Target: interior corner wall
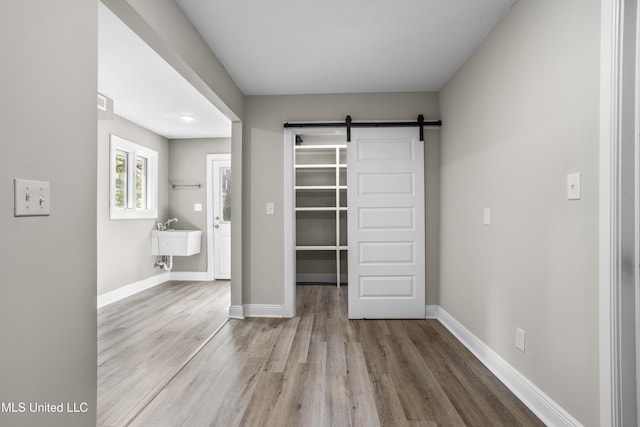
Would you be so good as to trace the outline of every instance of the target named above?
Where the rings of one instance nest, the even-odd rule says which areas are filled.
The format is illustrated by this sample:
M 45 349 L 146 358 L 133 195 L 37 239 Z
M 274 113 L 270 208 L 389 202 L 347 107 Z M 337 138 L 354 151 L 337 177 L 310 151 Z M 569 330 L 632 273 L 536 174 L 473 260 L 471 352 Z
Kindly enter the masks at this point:
M 154 267 L 155 257 L 151 255 L 150 234 L 157 222 L 166 220 L 168 216 L 168 186 L 169 140 L 119 116 L 112 114 L 110 118 L 98 119 L 98 162 L 96 167 L 98 179 L 97 186 L 97 245 L 98 249 L 97 264 L 98 296 L 114 290 L 162 274 L 163 270 Z M 109 207 L 110 189 L 110 134 L 114 134 L 122 138 L 157 151 L 158 155 L 158 219 L 131 219 L 111 220 Z
M 207 272 L 207 193 L 208 189 L 207 174 L 207 154 L 231 154 L 231 138 L 207 138 L 205 139 L 179 139 L 169 141 L 169 181 L 181 180 L 199 183 L 201 188 L 173 188 L 169 185 L 169 218 L 177 217 L 179 221 L 172 226 L 177 229 L 198 229 L 203 231 L 200 254 L 184 257 L 174 257 L 173 271 Z M 193 206 L 197 203 L 202 205 L 202 211 L 196 212 Z
M 97 2 L 33 0 L 5 0 L 0 3 L 0 50 L 2 57 L 0 85 L 0 127 L 3 139 L 0 160 L 0 241 L 0 335 L 2 339 L 0 355 L 0 425 L 25 427 L 63 425 L 72 427 L 94 425 L 96 416 L 96 173 Z M 13 217 L 13 178 L 49 181 L 51 215 L 38 217 Z M 31 413 L 28 405 L 35 402 L 57 404 L 64 402 L 75 403 L 86 412 Z M 13 404 L 16 412 L 6 411 Z M 24 404 L 24 412 L 20 412 L 20 403 Z
M 347 114 L 355 120 L 414 120 L 421 113 L 428 119 L 439 119 L 438 95 L 434 93 L 383 93 L 374 94 L 293 95 L 289 96 L 250 96 L 245 99 L 243 127 L 243 168 L 244 174 L 243 211 L 244 215 L 243 244 L 245 251 L 243 262 L 243 302 L 251 304 L 284 304 L 284 218 L 283 214 L 284 192 L 284 123 L 290 121 L 343 121 Z M 440 130 L 426 130 L 426 165 L 427 247 L 426 271 L 427 277 L 427 304 L 437 304 L 438 274 L 438 239 Z M 265 215 L 265 205 L 268 201 L 275 204 L 275 215 Z
M 440 93 L 440 108 L 442 116 L 440 305 L 449 313 L 584 425 L 599 424 L 598 305 L 598 183 L 600 2 L 595 0 L 539 1 L 520 0 Z M 582 200 L 567 200 L 567 173 L 581 172 Z M 515 327 L 526 330 L 526 353 L 515 349 Z M 483 226 L 483 208 L 491 208 L 491 225 Z

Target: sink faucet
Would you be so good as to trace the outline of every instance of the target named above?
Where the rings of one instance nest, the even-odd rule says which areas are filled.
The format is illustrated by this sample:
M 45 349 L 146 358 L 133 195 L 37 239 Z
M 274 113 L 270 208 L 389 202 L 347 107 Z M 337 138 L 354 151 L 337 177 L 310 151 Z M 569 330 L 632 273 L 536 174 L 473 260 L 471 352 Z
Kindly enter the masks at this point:
M 164 223 L 158 223 L 157 225 L 157 229 L 161 231 L 165 231 L 169 229 L 172 222 L 178 222 L 178 220 L 177 218 L 173 218 L 168 220 Z

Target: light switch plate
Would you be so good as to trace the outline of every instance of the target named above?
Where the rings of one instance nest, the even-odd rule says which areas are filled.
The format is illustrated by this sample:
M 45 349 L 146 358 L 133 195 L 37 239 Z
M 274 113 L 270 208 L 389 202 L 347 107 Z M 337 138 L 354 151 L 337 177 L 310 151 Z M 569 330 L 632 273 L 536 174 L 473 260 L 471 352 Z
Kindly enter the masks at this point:
M 201 212 L 202 210 L 202 204 L 200 203 L 195 203 L 194 206 L 194 212 Z
M 581 177 L 579 172 L 577 173 L 572 173 L 567 175 L 567 200 L 581 200 Z
M 274 215 L 275 213 L 274 203 L 273 202 L 270 202 L 266 203 L 266 214 L 269 215 Z
M 14 217 L 29 216 L 46 216 L 50 215 L 50 183 L 46 181 L 25 180 L 16 178 L 14 181 Z
M 484 208 L 483 211 L 483 225 L 490 225 L 491 221 L 491 215 L 490 208 Z

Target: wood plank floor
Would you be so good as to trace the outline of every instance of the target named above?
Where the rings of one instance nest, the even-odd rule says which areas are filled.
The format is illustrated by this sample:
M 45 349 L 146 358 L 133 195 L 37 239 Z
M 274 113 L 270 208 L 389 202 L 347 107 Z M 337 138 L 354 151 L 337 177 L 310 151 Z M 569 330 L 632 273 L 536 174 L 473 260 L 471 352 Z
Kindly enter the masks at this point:
M 229 320 L 211 340 L 130 424 L 136 426 L 464 426 L 537 426 L 544 425 L 436 320 L 347 320 L 347 287 L 315 286 L 298 286 L 298 317 L 290 319 L 263 319 Z
M 98 310 L 98 384 L 97 425 L 103 427 L 126 425 L 173 377 L 216 330 L 226 322 L 230 298 L 229 282 L 178 282 L 174 281 L 160 285 L 102 308 Z

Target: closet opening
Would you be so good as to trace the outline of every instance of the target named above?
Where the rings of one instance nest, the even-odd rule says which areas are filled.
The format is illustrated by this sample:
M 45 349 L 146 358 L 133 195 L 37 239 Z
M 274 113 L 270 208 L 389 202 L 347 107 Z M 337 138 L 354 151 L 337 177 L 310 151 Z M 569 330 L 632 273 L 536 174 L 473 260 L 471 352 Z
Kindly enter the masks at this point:
M 340 287 L 347 284 L 347 173 L 346 140 L 343 133 L 315 133 L 306 131 L 295 134 L 295 144 L 293 148 L 293 205 L 295 225 L 295 285 L 327 285 Z

